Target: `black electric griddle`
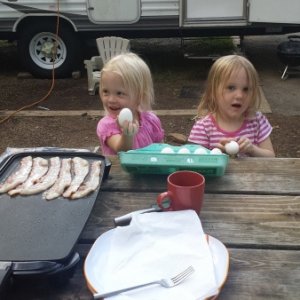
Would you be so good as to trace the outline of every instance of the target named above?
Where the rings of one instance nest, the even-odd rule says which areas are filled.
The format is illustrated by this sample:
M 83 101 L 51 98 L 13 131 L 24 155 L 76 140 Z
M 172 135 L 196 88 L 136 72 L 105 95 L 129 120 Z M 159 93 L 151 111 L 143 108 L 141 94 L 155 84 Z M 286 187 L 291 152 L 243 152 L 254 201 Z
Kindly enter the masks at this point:
M 71 158 L 77 156 L 86 159 L 90 162 L 97 160 L 102 160 L 100 184 L 96 191 L 89 195 L 77 200 L 69 200 L 61 197 L 48 201 L 42 198 L 42 193 L 36 195 L 11 197 L 7 194 L 0 194 L 0 286 L 15 272 L 19 274 L 23 272 L 24 274 L 37 273 L 54 273 L 68 265 L 74 263 L 74 256 L 73 249 L 88 219 L 99 193 L 102 181 L 107 177 L 110 169 L 110 162 L 103 156 L 87 152 L 22 152 L 8 157 L 0 166 L 0 183 L 4 180 L 18 168 L 21 159 L 26 156 L 49 158 L 57 156 L 61 158 Z

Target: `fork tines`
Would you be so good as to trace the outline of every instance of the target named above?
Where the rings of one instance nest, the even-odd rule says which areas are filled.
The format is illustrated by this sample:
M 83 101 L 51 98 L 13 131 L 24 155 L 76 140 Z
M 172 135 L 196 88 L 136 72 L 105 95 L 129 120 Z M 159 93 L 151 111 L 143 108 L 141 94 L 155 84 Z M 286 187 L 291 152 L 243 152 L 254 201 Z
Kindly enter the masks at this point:
M 182 281 L 183 280 L 189 276 L 195 271 L 193 267 L 191 266 L 188 267 L 188 268 L 179 274 L 172 278 L 171 279 L 173 282 L 175 284 Z

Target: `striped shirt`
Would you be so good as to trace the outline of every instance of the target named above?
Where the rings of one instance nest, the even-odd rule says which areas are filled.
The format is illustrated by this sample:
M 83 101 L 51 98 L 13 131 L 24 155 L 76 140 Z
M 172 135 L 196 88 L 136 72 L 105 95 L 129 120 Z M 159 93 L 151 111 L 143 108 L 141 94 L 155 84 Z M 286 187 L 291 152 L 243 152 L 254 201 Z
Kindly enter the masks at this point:
M 260 112 L 256 112 L 255 116 L 251 118 L 246 118 L 243 123 L 241 127 L 237 130 L 232 132 L 226 131 L 219 127 L 214 117 L 210 114 L 201 119 L 197 120 L 192 129 L 189 136 L 188 141 L 194 143 L 199 144 L 209 149 L 215 148 L 220 139 L 225 138 L 236 138 L 246 136 L 254 145 L 258 145 L 267 138 L 268 138 L 272 131 L 272 127 L 267 118 Z

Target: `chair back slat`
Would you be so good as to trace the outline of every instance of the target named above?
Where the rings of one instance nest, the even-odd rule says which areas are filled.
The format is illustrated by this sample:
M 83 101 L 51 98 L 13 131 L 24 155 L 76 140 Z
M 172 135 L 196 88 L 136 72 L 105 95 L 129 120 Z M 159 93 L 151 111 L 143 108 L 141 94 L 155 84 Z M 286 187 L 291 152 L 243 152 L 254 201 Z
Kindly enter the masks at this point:
M 100 54 L 102 60 L 104 64 L 110 59 L 114 56 L 119 54 L 122 53 L 129 51 L 130 45 L 129 41 L 130 40 L 119 37 L 110 36 L 110 37 L 97 38 L 96 41 L 97 43 L 97 47 Z
M 83 61 L 87 70 L 88 84 L 88 90 L 90 95 L 95 95 L 96 90 L 99 86 L 99 81 L 101 74 L 101 70 L 104 64 L 110 59 L 114 56 L 118 55 L 118 54 L 126 52 L 130 50 L 130 40 L 119 37 L 111 36 L 107 37 L 97 38 L 96 41 L 97 46 L 100 56 L 95 56 L 88 60 Z

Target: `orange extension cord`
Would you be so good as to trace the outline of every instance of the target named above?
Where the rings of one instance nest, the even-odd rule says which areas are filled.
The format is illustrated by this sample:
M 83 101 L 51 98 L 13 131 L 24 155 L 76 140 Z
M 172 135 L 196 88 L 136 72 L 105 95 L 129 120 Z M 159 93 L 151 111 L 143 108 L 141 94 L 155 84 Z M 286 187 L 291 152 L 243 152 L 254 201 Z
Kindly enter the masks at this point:
M 51 86 L 49 90 L 46 95 L 37 101 L 22 107 L 12 113 L 6 117 L 0 120 L 0 124 L 4 123 L 6 121 L 14 115 L 20 111 L 31 107 L 40 103 L 48 98 L 52 92 L 54 88 L 55 80 L 55 71 L 54 67 L 55 57 L 53 57 L 52 79 Z M 56 41 L 58 37 L 59 24 L 60 18 L 60 9 L 59 11 L 60 4 L 60 0 L 57 0 L 57 16 L 56 33 Z M 54 49 L 56 50 L 57 44 L 55 41 Z M 53 55 L 55 55 L 56 51 L 53 51 Z

